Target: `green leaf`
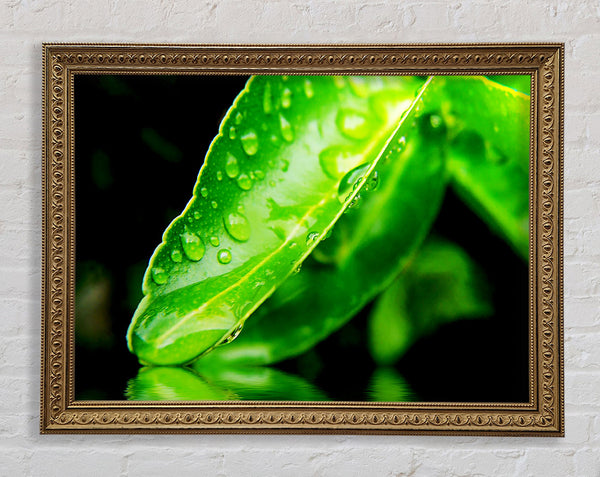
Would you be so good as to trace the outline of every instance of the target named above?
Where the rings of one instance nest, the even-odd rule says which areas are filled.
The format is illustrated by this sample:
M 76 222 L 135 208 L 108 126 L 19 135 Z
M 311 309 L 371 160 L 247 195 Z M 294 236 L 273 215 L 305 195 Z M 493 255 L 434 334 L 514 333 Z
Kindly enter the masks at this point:
M 336 224 L 330 237 L 323 241 L 304 264 L 298 274 L 289 278 L 247 323 L 242 333 L 234 342 L 219 348 L 199 360 L 233 362 L 257 365 L 269 364 L 301 354 L 339 328 L 378 293 L 382 291 L 405 265 L 424 239 L 439 210 L 446 182 L 443 154 L 444 139 L 446 128 L 430 115 L 417 113 L 410 131 L 397 142 L 396 156 L 384 161 L 377 167 L 379 187 L 363 192 L 360 203 L 348 211 Z
M 493 75 L 488 77 L 490 80 L 508 87 L 525 94 L 530 96 L 531 82 L 531 75 Z
M 485 279 L 478 267 L 462 249 L 455 244 L 437 239 L 428 241 L 421 249 L 410 265 L 376 301 L 369 319 L 369 349 L 375 361 L 381 365 L 393 365 L 417 339 L 432 332 L 441 325 L 459 319 L 489 316 L 493 311 Z
M 257 76 L 251 79 L 223 120 L 218 135 L 211 145 L 199 175 L 192 198 L 181 215 L 169 225 L 151 259 L 143 283 L 144 296 L 135 313 L 128 332 L 128 345 L 141 361 L 162 365 L 187 363 L 237 334 L 247 318 L 303 261 L 360 192 L 365 178 L 372 174 L 382 156 L 395 156 L 395 142 L 408 132 L 414 111 L 404 116 L 419 83 L 415 78 L 392 77 L 348 77 Z M 151 192 L 160 194 L 160 186 Z
M 129 400 L 192 401 L 268 400 L 327 401 L 328 397 L 312 385 L 300 378 L 271 368 L 200 368 L 196 370 L 185 367 L 142 367 L 135 378 L 130 380 L 125 394 Z
M 448 166 L 455 188 L 464 201 L 493 229 L 503 236 L 520 256 L 527 260 L 529 245 L 529 142 L 530 101 L 529 96 L 481 77 L 473 77 L 460 80 L 447 80 L 444 88 L 447 94 L 444 106 L 447 121 L 453 123 L 453 137 L 449 146 Z

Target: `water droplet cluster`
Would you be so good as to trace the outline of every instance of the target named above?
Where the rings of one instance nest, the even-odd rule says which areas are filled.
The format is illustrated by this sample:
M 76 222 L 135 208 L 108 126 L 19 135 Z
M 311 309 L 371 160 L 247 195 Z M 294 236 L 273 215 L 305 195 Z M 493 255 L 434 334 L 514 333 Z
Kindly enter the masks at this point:
M 277 126 L 278 131 L 266 133 L 249 125 L 241 111 L 234 111 L 223 134 L 227 138 L 239 145 L 228 152 L 222 160 L 222 170 L 213 171 L 218 182 L 228 178 L 243 192 L 249 191 L 267 176 L 263 171 L 252 164 L 257 164 L 255 157 L 264 149 L 281 141 L 292 143 L 295 139 L 293 107 L 295 99 L 303 96 L 308 99 L 315 97 L 315 88 L 310 78 L 303 78 L 295 86 L 282 77 L 280 81 L 268 79 L 263 80 L 262 100 L 259 104 L 267 118 L 262 129 L 268 131 L 268 121 Z M 360 141 L 372 134 L 375 124 L 388 113 L 379 103 L 371 101 L 369 85 L 365 78 L 334 76 L 333 80 L 335 87 L 341 89 L 348 87 L 357 98 L 363 98 L 369 109 L 340 108 L 335 116 L 335 126 L 345 143 L 325 148 L 319 153 L 319 162 L 322 170 L 330 179 L 338 181 L 338 198 L 343 204 L 352 197 L 349 208 L 358 206 L 361 194 L 353 194 L 364 180 L 364 191 L 375 190 L 379 184 L 379 176 L 376 170 L 367 178 L 363 177 L 371 164 L 360 163 L 362 154 L 348 142 Z M 215 248 L 217 262 L 224 265 L 231 263 L 233 258 L 230 248 L 221 248 L 220 232 L 212 230 L 202 233 L 192 223 L 201 219 L 203 208 L 189 211 L 186 218 L 189 223 L 179 235 L 179 242 L 173 246 L 168 255 L 173 263 L 182 263 L 185 259 L 196 262 L 202 259 L 206 254 L 205 242 Z M 224 231 L 235 242 L 246 242 L 251 238 L 251 228 L 250 223 L 241 205 L 222 212 L 230 206 L 225 202 L 219 204 L 210 191 L 210 179 L 199 190 L 200 197 L 207 200 L 204 207 L 214 210 L 221 218 Z M 156 284 L 168 283 L 168 272 L 158 264 L 151 269 L 151 277 Z M 407 143 L 403 135 L 393 147 L 388 147 L 388 155 L 402 153 Z M 306 246 L 314 246 L 320 239 L 320 232 L 310 231 L 306 237 Z M 289 161 L 281 157 L 276 161 L 271 161 L 269 165 L 273 169 L 278 163 L 282 173 L 289 169 Z M 438 128 L 439 117 L 430 116 L 431 128 Z M 276 186 L 276 178 L 269 178 L 265 185 Z M 293 250 L 298 245 L 293 241 L 287 246 Z

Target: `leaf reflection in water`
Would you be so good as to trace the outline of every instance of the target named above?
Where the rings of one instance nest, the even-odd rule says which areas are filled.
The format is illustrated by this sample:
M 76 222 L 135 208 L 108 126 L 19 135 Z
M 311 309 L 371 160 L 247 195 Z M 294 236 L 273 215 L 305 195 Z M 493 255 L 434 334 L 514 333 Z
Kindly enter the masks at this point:
M 286 401 L 329 401 L 327 395 L 302 378 L 272 368 L 250 367 L 229 368 L 201 367 L 197 366 L 197 369 L 182 367 L 145 367 L 140 369 L 137 376 L 129 381 L 125 394 L 129 400 L 192 401 L 255 400 Z

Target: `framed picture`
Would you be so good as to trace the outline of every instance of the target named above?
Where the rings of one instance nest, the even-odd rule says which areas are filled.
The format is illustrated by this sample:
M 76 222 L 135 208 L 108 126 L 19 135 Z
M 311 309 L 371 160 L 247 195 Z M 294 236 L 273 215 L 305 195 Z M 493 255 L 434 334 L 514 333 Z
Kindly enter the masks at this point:
M 388 46 L 259 46 L 46 44 L 43 48 L 43 218 L 41 432 L 395 433 L 563 436 L 562 231 L 563 44 L 392 45 Z

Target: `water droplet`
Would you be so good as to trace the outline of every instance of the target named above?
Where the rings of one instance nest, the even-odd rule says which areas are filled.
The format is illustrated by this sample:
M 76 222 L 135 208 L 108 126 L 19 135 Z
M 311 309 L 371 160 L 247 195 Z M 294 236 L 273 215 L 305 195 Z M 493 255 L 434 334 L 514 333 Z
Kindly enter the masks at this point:
M 193 215 L 195 220 L 199 220 L 201 217 L 201 215 L 199 211 L 194 211 Z
M 234 178 L 239 174 L 239 167 L 237 159 L 230 153 L 228 153 L 227 156 L 225 168 L 225 171 L 228 177 L 233 179 Z
M 225 227 L 227 231 L 234 239 L 239 241 L 244 242 L 248 240 L 250 236 L 250 225 L 247 218 L 243 215 L 236 212 L 234 212 L 224 216 L 223 220 Z
M 258 150 L 259 146 L 258 137 L 255 131 L 250 129 L 244 133 L 240 138 L 242 147 L 248 156 L 252 156 L 256 154 Z
M 379 175 L 377 171 L 374 171 L 369 177 L 364 187 L 365 191 L 373 191 L 377 189 L 379 185 Z
M 254 173 L 257 179 L 262 180 L 265 178 L 265 173 L 261 170 L 255 170 Z
M 173 249 L 171 253 L 171 259 L 172 261 L 177 263 L 181 262 L 183 257 L 182 252 L 178 249 Z
M 433 114 L 430 117 L 430 123 L 431 127 L 435 129 L 441 126 L 442 122 L 442 118 L 440 116 Z M 497 127 L 496 125 L 495 128 Z
M 360 202 L 361 197 L 360 194 L 356 194 L 352 199 L 350 203 L 348 204 L 348 208 L 357 208 Z
M 220 245 L 220 241 L 218 237 L 216 236 L 211 236 L 209 239 L 210 244 L 215 247 L 219 246 Z
M 288 82 L 289 76 L 287 75 L 283 75 L 282 77 L 282 81 L 286 82 L 287 80 Z
M 180 238 L 184 253 L 190 260 L 195 261 L 199 261 L 203 257 L 205 252 L 205 248 L 204 244 L 200 238 L 195 234 L 187 230 L 179 236 Z
M 217 171 L 216 176 L 218 181 L 222 181 L 223 177 L 222 171 L 218 170 L 220 171 Z
M 241 124 L 242 120 L 243 120 L 243 116 L 241 112 L 237 112 L 236 116 L 235 117 L 235 122 L 237 125 Z
M 211 203 L 211 207 L 214 209 L 218 208 L 218 203 L 216 201 L 212 201 Z
M 293 275 L 297 274 L 301 271 L 302 265 L 303 264 L 299 264 L 294 270 L 292 273 Z
M 423 98 L 421 97 L 417 102 L 416 106 L 415 107 L 415 117 L 419 117 L 422 113 L 424 108 Z
M 297 243 L 295 242 L 291 242 L 288 247 L 289 247 L 290 250 L 293 250 L 297 248 Z
M 192 223 L 193 222 L 193 218 L 192 216 L 188 216 L 187 219 L 189 223 Z
M 281 159 L 282 163 L 282 168 L 280 169 L 284 172 L 287 172 L 289 168 L 290 163 L 289 162 L 289 161 L 285 159 Z
M 269 181 L 269 186 L 274 187 L 276 186 L 276 182 L 274 180 L 270 180 L 272 181 Z
M 252 170 L 249 174 L 250 178 L 254 181 L 256 179 L 255 175 L 253 171 Z
M 222 249 L 218 251 L 217 256 L 217 260 L 222 264 L 227 264 L 231 262 L 232 258 L 231 252 L 227 249 Z
M 238 213 L 243 214 L 245 213 L 245 209 L 243 205 L 241 204 L 240 203 L 237 207 L 237 209 Z
M 340 76 L 333 76 L 333 79 L 335 86 L 339 89 L 345 88 L 346 84 L 344 77 Z
M 367 83 L 365 78 L 361 76 L 349 76 L 348 79 L 349 84 L 354 94 L 360 97 L 366 97 L 369 95 L 369 91 Z
M 397 143 L 396 152 L 399 153 L 403 152 L 406 146 L 406 140 L 405 136 L 401 136 L 397 141 Z
M 355 155 L 350 150 L 337 146 L 333 146 L 326 148 L 319 153 L 319 163 L 325 174 L 329 177 L 336 180 L 342 176 L 350 169 L 354 162 L 350 159 Z
M 273 134 L 270 137 L 271 142 L 275 144 L 279 142 L 279 137 L 277 135 Z
M 229 335 L 225 340 L 221 342 L 219 346 L 228 344 L 235 340 L 239 335 L 241 332 L 243 328 L 243 324 L 239 324 Z
M 308 234 L 306 240 L 306 245 L 309 246 L 310 246 L 317 242 L 319 237 L 319 233 L 313 231 Z
M 342 134 L 352 139 L 365 139 L 371 131 L 371 126 L 367 117 L 358 111 L 350 109 L 340 109 L 336 117 L 336 125 Z
M 252 187 L 252 181 L 249 177 L 249 176 L 243 173 L 242 172 L 237 179 L 237 183 L 239 187 L 243 190 L 250 190 Z
M 208 196 L 208 189 L 206 187 L 202 187 L 200 191 L 202 197 L 205 198 Z
M 307 98 L 310 99 L 314 96 L 314 91 L 312 83 L 309 79 L 305 79 L 303 84 L 304 90 L 304 92 Z
M 281 104 L 284 109 L 286 109 L 290 107 L 291 106 L 291 102 L 292 92 L 289 88 L 285 88 L 282 92 L 281 100 Z
M 294 133 L 292 128 L 290 124 L 286 118 L 282 115 L 281 114 L 279 115 L 280 127 L 281 133 L 284 139 L 288 142 L 292 142 L 294 138 Z
M 263 109 L 266 115 L 271 113 L 273 108 L 272 102 L 271 83 L 266 81 L 265 85 L 263 97 Z
M 163 269 L 159 267 L 153 267 L 151 271 L 153 280 L 158 284 L 161 285 L 167 282 L 168 278 L 168 276 L 164 269 Z
M 234 140 L 237 136 L 236 130 L 234 126 L 231 126 L 229 129 L 229 138 L 232 140 Z
M 341 180 L 338 189 L 338 200 L 342 203 L 344 203 L 355 188 L 358 180 L 362 178 L 370 166 L 370 163 L 366 163 L 355 168 L 348 172 Z

